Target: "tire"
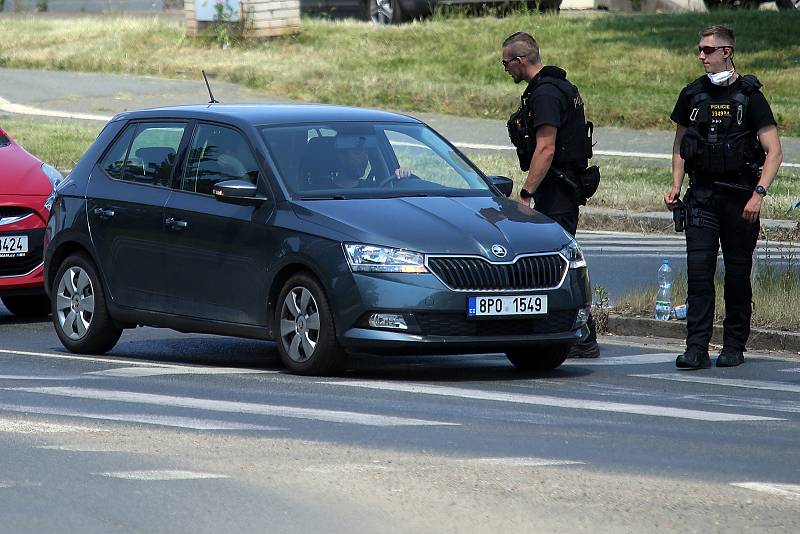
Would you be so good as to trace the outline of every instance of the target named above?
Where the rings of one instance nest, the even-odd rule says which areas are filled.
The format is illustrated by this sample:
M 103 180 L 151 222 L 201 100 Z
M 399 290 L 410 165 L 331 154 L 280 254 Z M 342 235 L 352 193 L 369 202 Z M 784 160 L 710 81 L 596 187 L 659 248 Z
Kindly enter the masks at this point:
M 71 352 L 86 354 L 102 354 L 112 349 L 120 338 L 122 329 L 115 325 L 108 312 L 104 290 L 95 266 L 89 258 L 82 254 L 75 254 L 66 258 L 59 268 L 53 286 L 52 317 L 56 332 L 63 345 Z
M 293 276 L 285 283 L 279 295 L 276 307 L 275 323 L 278 331 L 277 341 L 278 351 L 285 366 L 292 373 L 304 375 L 333 375 L 344 367 L 346 355 L 337 342 L 333 318 L 328 301 L 320 284 L 309 274 L 301 273 Z
M 557 369 L 567 358 L 571 345 L 554 345 L 552 346 L 544 346 L 515 349 L 506 352 L 506 356 L 513 365 L 519 369 L 526 370 L 537 370 L 541 371 Z
M 779 9 L 784 10 L 789 10 L 800 9 L 800 0 L 776 0 L 776 3 Z
M 51 309 L 50 299 L 45 295 L 31 295 L 27 296 L 6 296 L 1 298 L 4 306 L 13 314 L 19 317 L 29 317 L 46 316 L 50 313 Z
M 365 0 L 362 6 L 364 19 L 372 22 L 377 25 L 399 24 L 408 21 L 409 19 L 402 9 L 399 0 Z

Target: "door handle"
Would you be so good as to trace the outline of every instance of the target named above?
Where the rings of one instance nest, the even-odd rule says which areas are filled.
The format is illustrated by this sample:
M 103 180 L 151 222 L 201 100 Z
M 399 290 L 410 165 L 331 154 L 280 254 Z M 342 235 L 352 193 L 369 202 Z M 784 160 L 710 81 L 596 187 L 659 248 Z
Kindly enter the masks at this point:
M 179 231 L 186 229 L 188 226 L 188 222 L 184 220 L 181 220 L 170 217 L 170 218 L 165 219 L 165 224 L 170 230 Z
M 100 207 L 98 207 L 93 210 L 93 214 L 104 220 L 109 220 L 114 217 L 115 213 L 114 210 Z

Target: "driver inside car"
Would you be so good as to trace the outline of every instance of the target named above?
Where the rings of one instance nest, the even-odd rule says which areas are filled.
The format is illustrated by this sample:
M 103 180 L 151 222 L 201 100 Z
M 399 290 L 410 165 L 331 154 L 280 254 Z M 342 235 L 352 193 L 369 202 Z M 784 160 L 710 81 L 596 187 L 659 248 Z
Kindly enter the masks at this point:
M 368 147 L 370 140 L 364 136 L 341 134 L 337 137 L 335 145 L 338 167 L 331 177 L 334 186 L 344 188 L 376 187 L 376 182 L 370 178 L 371 172 L 366 171 L 370 163 Z M 407 169 L 396 168 L 392 177 L 399 179 L 411 177 L 413 173 Z M 384 185 L 390 180 L 378 181 L 378 185 Z

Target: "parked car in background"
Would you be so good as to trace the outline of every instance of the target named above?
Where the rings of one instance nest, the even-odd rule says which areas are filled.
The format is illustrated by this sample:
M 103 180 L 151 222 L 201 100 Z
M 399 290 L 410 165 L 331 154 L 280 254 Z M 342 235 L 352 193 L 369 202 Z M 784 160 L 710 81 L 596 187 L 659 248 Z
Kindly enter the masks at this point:
M 501 9 L 522 5 L 527 5 L 530 9 L 549 10 L 558 11 L 563 0 L 497 0 L 493 1 L 475 0 L 301 0 L 301 11 L 306 14 L 325 14 L 335 16 L 354 16 L 369 20 L 377 24 L 395 24 L 409 21 L 413 19 L 430 15 L 437 6 L 455 6 L 480 8 L 485 7 L 493 7 Z
M 114 347 L 123 329 L 140 325 L 275 340 L 283 362 L 293 373 L 330 374 L 344 367 L 347 351 L 417 353 L 504 352 L 515 366 L 530 369 L 555 369 L 585 330 L 591 299 L 586 263 L 576 240 L 552 220 L 507 198 L 514 184 L 507 178 L 486 176 L 450 143 L 417 119 L 388 112 L 320 105 L 223 105 L 213 104 L 125 112 L 113 118 L 56 192 L 45 240 L 45 276 L 56 334 L 69 351 L 101 354 Z
M 48 217 L 48 197 L 62 177 L 59 171 L 30 154 L 12 139 L 4 130 L 0 127 L 0 299 L 8 310 L 18 316 L 45 315 L 49 312 L 50 304 L 43 288 L 43 239 Z

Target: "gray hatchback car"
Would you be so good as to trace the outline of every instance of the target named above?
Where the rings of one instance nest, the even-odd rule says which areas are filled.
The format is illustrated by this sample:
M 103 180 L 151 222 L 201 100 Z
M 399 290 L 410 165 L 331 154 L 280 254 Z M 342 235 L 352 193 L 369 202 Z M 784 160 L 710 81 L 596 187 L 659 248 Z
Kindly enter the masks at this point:
M 570 346 L 582 336 L 591 302 L 586 262 L 576 241 L 552 220 L 507 198 L 513 186 L 509 178 L 486 176 L 443 137 L 415 118 L 379 111 L 319 105 L 226 105 L 212 104 L 124 112 L 112 119 L 54 194 L 45 241 L 46 290 L 51 297 L 54 327 L 65 348 L 78 353 L 102 353 L 113 349 L 123 329 L 143 325 L 276 341 L 284 365 L 295 374 L 332 374 L 345 367 L 347 352 L 392 353 L 504 353 L 515 366 L 527 369 L 552 369 L 563 363 Z

